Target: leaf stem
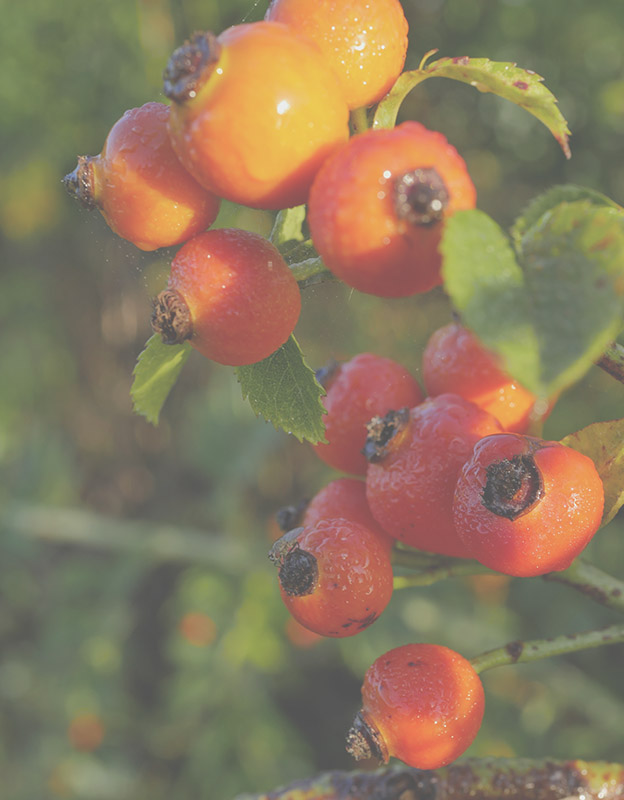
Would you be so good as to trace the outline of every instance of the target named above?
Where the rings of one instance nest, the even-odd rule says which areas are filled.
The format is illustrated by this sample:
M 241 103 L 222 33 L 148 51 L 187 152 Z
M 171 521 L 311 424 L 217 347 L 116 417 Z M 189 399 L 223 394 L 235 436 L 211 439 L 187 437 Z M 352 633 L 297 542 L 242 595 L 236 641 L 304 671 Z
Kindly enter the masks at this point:
M 313 258 L 309 258 L 289 266 L 299 284 L 300 288 L 305 288 L 308 286 L 328 281 L 336 281 L 335 277 L 325 266 L 321 258 L 317 256 Z
M 596 363 L 596 365 L 620 382 L 624 384 L 624 347 L 615 341 L 610 346 Z
M 475 672 L 480 673 L 496 667 L 539 660 L 608 644 L 624 643 L 624 624 L 621 624 L 575 634 L 564 635 L 552 638 L 538 640 L 518 641 L 511 642 L 504 646 L 481 654 L 470 660 Z

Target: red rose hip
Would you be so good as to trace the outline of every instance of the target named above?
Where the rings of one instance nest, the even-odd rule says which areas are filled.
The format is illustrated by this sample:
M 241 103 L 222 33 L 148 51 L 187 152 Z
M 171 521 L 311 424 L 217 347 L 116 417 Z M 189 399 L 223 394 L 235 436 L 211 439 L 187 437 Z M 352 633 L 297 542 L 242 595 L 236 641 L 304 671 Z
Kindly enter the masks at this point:
M 384 762 L 394 756 L 412 767 L 423 769 L 434 769 L 447 765 L 464 752 L 474 739 L 481 725 L 484 709 L 484 694 L 481 680 L 470 663 L 458 653 L 448 648 L 431 644 L 409 644 L 391 650 L 380 657 L 367 670 L 362 688 L 362 706 L 347 737 L 347 750 L 357 759 L 375 757 Z
M 321 459 L 336 469 L 356 475 L 365 475 L 368 462 L 361 451 L 365 444 L 367 433 L 366 425 L 375 416 L 384 414 L 391 409 L 414 406 L 422 401 L 422 393 L 417 382 L 404 367 L 395 361 L 369 353 L 362 353 L 343 363 L 334 362 L 318 372 L 317 376 L 327 392 L 323 402 L 327 412 L 325 419 L 327 443 L 316 444 L 313 449 Z
M 471 557 L 455 530 L 452 512 L 453 495 L 458 474 L 476 442 L 485 435 L 502 432 L 500 424 L 493 416 L 457 395 L 445 394 L 426 400 L 411 410 L 405 409 L 376 419 L 370 424 L 366 450 L 369 461 L 366 482 L 368 503 L 374 517 L 391 536 L 419 549 L 451 556 Z
M 476 200 L 475 189 L 463 160 L 442 134 L 429 130 L 416 122 L 408 121 L 390 130 L 374 129 L 353 137 L 323 164 L 315 179 L 310 193 L 308 218 L 312 240 L 328 269 L 348 285 L 360 291 L 384 297 L 403 297 L 427 291 L 441 283 L 441 258 L 438 248 L 446 218 L 457 210 L 474 208 Z
M 188 339 L 193 347 L 212 360 L 228 365 L 240 365 L 254 363 L 270 355 L 288 339 L 298 319 L 301 303 L 298 284 L 277 249 L 260 235 L 237 229 L 215 229 L 199 235 L 185 244 L 173 259 L 167 289 L 156 298 L 152 322 L 154 330 L 161 334 L 165 343 L 176 344 Z
M 581 453 L 560 443 L 514 434 L 500 434 L 485 437 L 475 445 L 473 453 L 461 471 L 454 494 L 453 517 L 459 538 L 473 557 L 486 566 L 509 575 L 527 577 L 565 569 L 586 546 L 600 526 L 604 502 L 604 492 L 601 479 L 592 460 Z
M 314 525 L 293 529 L 275 543 L 269 556 L 279 569 L 280 590 L 284 603 L 294 618 L 308 629 L 327 637 L 341 637 L 352 636 L 365 629 L 377 619 L 389 602 L 393 588 L 393 574 L 387 546 L 377 535 L 359 523 L 342 518 L 322 519 Z

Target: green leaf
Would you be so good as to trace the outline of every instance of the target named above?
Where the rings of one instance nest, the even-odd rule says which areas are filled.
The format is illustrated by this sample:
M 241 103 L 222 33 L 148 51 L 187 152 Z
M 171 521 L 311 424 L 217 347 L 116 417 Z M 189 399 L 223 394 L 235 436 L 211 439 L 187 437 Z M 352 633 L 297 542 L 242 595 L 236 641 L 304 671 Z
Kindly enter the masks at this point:
M 273 228 L 270 237 L 270 241 L 285 255 L 292 248 L 304 241 L 303 225 L 306 215 L 306 205 L 302 205 L 279 211 L 276 216 Z
M 292 334 L 288 341 L 269 357 L 258 363 L 235 368 L 241 386 L 243 397 L 248 399 L 254 412 L 273 424 L 277 429 L 281 428 L 295 436 L 299 441 L 306 440 L 313 443 L 324 442 L 324 424 L 322 418 L 325 411 L 320 398 L 326 393 L 316 379 L 314 371 L 306 364 L 301 349 Z
M 445 288 L 466 326 L 473 330 L 487 348 L 501 355 L 508 371 L 529 389 L 533 376 L 540 373 L 539 338 L 532 324 L 530 306 L 522 270 L 517 262 L 510 241 L 498 225 L 484 211 L 459 211 L 446 221 L 442 246 Z
M 595 190 L 570 184 L 555 186 L 533 199 L 521 215 L 516 220 L 511 231 L 512 237 L 517 241 L 526 233 L 529 228 L 536 224 L 544 214 L 563 202 L 573 202 L 586 199 L 596 206 L 604 206 L 614 208 L 624 213 L 624 209 L 607 196 Z
M 574 449 L 586 455 L 592 459 L 603 482 L 605 493 L 605 503 L 602 522 L 602 527 L 612 520 L 624 503 L 624 418 L 612 421 L 594 423 L 562 439 L 561 443 Z
M 567 158 L 571 156 L 568 141 L 570 132 L 566 121 L 558 108 L 555 96 L 544 86 L 542 77 L 531 71 L 518 67 L 512 62 L 494 62 L 484 58 L 459 57 L 455 58 L 442 58 L 424 67 L 424 60 L 419 69 L 403 73 L 384 100 L 377 106 L 373 127 L 389 128 L 394 126 L 400 105 L 412 89 L 424 80 L 431 77 L 444 77 L 467 83 L 482 92 L 490 92 L 507 99 L 520 106 L 536 117 L 550 130 L 561 146 Z
M 191 351 L 191 345 L 187 342 L 181 345 L 164 345 L 159 335 L 155 334 L 147 342 L 145 348 L 139 356 L 133 372 L 134 378 L 131 390 L 131 395 L 135 413 L 142 415 L 152 424 L 157 425 L 162 407 L 166 399 Z
M 460 211 L 447 221 L 442 249 L 444 259 L 443 274 L 447 291 L 466 325 L 474 331 L 488 348 L 501 354 L 508 372 L 528 389 L 543 398 L 551 397 L 581 378 L 617 335 L 621 326 L 622 298 L 624 291 L 624 227 L 620 210 L 583 200 L 559 204 L 540 218 L 518 241 L 518 262 L 506 236 L 488 216 L 478 211 Z

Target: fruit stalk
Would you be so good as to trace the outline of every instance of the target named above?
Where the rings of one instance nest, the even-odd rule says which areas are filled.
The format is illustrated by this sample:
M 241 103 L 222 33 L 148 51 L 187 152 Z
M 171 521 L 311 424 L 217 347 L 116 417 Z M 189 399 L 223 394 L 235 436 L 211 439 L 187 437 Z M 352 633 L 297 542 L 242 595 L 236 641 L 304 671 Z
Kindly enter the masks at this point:
M 624 625 L 620 624 L 574 634 L 562 635 L 557 637 L 539 640 L 513 641 L 500 648 L 485 652 L 473 658 L 470 662 L 478 674 L 492 668 L 519 663 L 524 663 L 609 644 L 615 644 L 624 642 Z

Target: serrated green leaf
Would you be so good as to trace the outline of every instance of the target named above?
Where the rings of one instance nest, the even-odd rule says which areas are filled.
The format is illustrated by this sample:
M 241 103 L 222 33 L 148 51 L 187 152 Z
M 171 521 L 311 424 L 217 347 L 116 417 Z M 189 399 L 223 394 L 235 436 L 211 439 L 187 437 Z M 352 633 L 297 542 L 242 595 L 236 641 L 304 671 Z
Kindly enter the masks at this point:
M 304 439 L 313 443 L 324 442 L 324 424 L 322 418 L 325 411 L 320 398 L 326 393 L 316 379 L 314 371 L 306 364 L 301 349 L 292 334 L 288 341 L 269 357 L 258 363 L 235 368 L 241 386 L 243 397 L 247 398 L 255 414 L 263 416 L 265 420 L 293 435 L 300 441 Z
M 596 206 L 603 206 L 618 209 L 624 213 L 624 209 L 605 195 L 595 190 L 570 184 L 553 187 L 532 200 L 515 222 L 511 230 L 512 237 L 517 241 L 525 234 L 530 227 L 537 223 L 544 214 L 563 202 L 573 202 L 586 199 Z
M 181 345 L 164 345 L 159 335 L 155 334 L 147 341 L 145 348 L 139 356 L 133 372 L 134 380 L 131 389 L 134 412 L 143 416 L 154 425 L 158 424 L 160 412 L 165 401 L 191 351 L 191 345 L 187 342 Z
M 592 459 L 603 482 L 605 493 L 605 503 L 602 522 L 602 527 L 612 520 L 624 503 L 624 419 L 594 423 L 562 439 L 561 443 L 574 449 L 586 455 Z
M 442 245 L 444 278 L 446 289 L 466 325 L 474 331 L 488 348 L 500 354 L 508 371 L 528 389 L 543 398 L 551 397 L 581 378 L 620 330 L 624 289 L 624 228 L 619 210 L 585 201 L 560 204 L 548 212 L 519 239 L 518 262 L 510 243 L 500 228 L 481 211 L 460 211 L 447 221 Z
M 508 62 L 495 62 L 485 58 L 460 57 L 456 58 L 442 58 L 416 70 L 404 72 L 384 100 L 378 105 L 372 127 L 390 128 L 394 126 L 400 105 L 412 89 L 424 80 L 431 77 L 445 77 L 469 84 L 482 92 L 490 92 L 507 99 L 523 108 L 540 120 L 551 132 L 561 146 L 567 158 L 571 156 L 568 141 L 570 133 L 567 123 L 558 107 L 556 98 L 543 83 L 543 78 L 535 73 Z

